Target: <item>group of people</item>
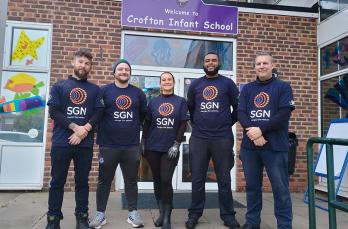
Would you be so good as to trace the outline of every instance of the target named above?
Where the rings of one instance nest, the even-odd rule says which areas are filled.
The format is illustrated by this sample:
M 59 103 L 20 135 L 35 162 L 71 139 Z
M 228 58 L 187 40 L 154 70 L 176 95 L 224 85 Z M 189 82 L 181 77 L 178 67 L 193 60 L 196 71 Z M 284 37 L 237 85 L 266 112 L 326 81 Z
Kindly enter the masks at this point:
M 189 229 L 194 229 L 203 213 L 205 200 L 205 182 L 209 161 L 212 159 L 217 179 L 220 213 L 220 217 L 229 229 L 241 228 L 236 219 L 231 188 L 231 179 L 230 172 L 235 163 L 233 148 L 234 144 L 232 127 L 238 120 L 244 129 L 240 154 L 246 182 L 247 204 L 246 221 L 242 229 L 259 229 L 261 221 L 263 168 L 265 167 L 271 183 L 275 201 L 275 215 L 277 219 L 278 229 L 292 229 L 292 209 L 288 183 L 287 165 L 288 141 L 288 124 L 294 105 L 291 86 L 272 75 L 273 59 L 270 53 L 264 52 L 258 53 L 254 59 L 256 80 L 243 86 L 240 96 L 237 85 L 231 79 L 219 74 L 219 56 L 212 52 L 206 54 L 203 62 L 204 76 L 193 81 L 188 90 L 187 100 L 174 94 L 175 78 L 171 72 L 163 72 L 160 76 L 160 95 L 147 102 L 146 97 L 142 90 L 130 84 L 131 66 L 126 59 L 121 59 L 113 64 L 114 82 L 100 88 L 87 80 L 92 67 L 92 55 L 88 49 L 81 49 L 75 53 L 72 62 L 74 73 L 65 80 L 60 81 L 53 85 L 48 102 L 50 116 L 54 122 L 51 152 L 51 177 L 48 202 L 47 225 L 46 229 L 58 229 L 63 215 L 61 211 L 65 184 L 71 160 L 74 164 L 75 177 L 76 229 L 100 228 L 107 223 L 105 213 L 111 186 L 117 166 L 120 165 L 125 185 L 125 191 L 128 207 L 128 215 L 127 222 L 136 228 L 145 226 L 137 209 L 138 190 L 137 177 L 141 155 L 147 159 L 153 175 L 154 191 L 159 210 L 159 216 L 153 225 L 166 229 L 171 229 L 171 214 L 173 206 L 173 196 L 172 179 L 180 154 L 179 150 L 188 122 L 192 124 L 192 133 L 189 142 L 189 160 L 192 177 L 192 198 L 185 227 Z M 97 132 L 97 143 L 99 147 L 99 171 L 96 195 L 96 214 L 89 223 L 88 210 L 88 200 L 89 190 L 88 179 L 93 156 L 94 132 Z M 141 126 L 143 131 L 140 139 Z

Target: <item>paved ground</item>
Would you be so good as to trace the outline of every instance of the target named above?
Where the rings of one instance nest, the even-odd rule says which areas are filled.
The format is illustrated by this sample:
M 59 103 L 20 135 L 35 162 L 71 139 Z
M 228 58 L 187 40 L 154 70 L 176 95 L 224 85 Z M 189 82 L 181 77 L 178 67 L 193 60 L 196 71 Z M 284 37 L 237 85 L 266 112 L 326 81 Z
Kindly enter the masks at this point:
M 0 191 L 0 228 L 13 229 L 20 229 L 31 228 L 40 229 L 45 228 L 46 221 L 47 201 L 47 192 L 8 192 Z M 107 211 L 107 218 L 108 222 L 102 229 L 121 228 L 130 229 L 131 227 L 126 223 L 127 211 L 121 209 L 121 195 L 119 192 L 111 193 Z M 293 229 L 304 229 L 308 228 L 308 206 L 303 203 L 303 194 L 293 194 L 293 210 L 294 214 Z M 219 229 L 225 228 L 219 218 L 219 211 L 216 209 L 206 209 L 199 222 L 197 229 Z M 74 202 L 74 193 L 66 193 L 63 206 L 64 219 L 61 223 L 62 229 L 71 229 L 75 227 L 75 220 L 73 215 L 75 203 Z M 263 202 L 264 206 L 262 214 L 262 229 L 276 229 L 276 223 L 273 214 L 273 200 L 271 194 L 264 194 Z M 187 216 L 187 210 L 183 209 L 174 209 L 172 217 L 172 228 L 179 229 L 183 229 Z M 155 228 L 152 221 L 157 217 L 158 211 L 155 209 L 145 209 L 140 211 L 142 217 L 145 222 L 145 228 Z M 317 229 L 328 229 L 328 217 L 327 212 L 317 209 Z M 343 213 L 339 211 L 337 213 L 338 229 L 347 229 L 348 221 L 347 213 Z M 91 204 L 90 214 L 93 215 L 95 211 L 95 193 L 90 193 L 90 206 Z M 240 223 L 244 223 L 244 219 L 245 209 L 237 208 L 237 218 Z M 241 203 L 245 204 L 245 193 L 238 193 L 233 196 Z

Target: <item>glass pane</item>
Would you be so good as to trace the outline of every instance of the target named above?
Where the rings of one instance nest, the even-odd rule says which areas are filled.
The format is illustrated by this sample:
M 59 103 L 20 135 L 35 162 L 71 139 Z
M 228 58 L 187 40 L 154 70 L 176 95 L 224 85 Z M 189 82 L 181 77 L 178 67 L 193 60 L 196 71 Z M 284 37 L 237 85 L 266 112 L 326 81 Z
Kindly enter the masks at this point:
M 339 7 L 338 2 L 338 0 L 321 0 L 320 3 L 320 21 L 322 21 L 326 19 L 337 12 L 338 12 Z
M 321 81 L 321 131 L 322 129 L 321 136 L 325 137 L 331 120 L 339 118 L 348 117 L 348 74 L 338 77 L 336 77 Z
M 320 50 L 321 54 L 321 67 L 320 65 L 321 71 L 321 76 L 331 73 L 332 73 L 338 70 L 339 49 L 338 43 L 336 42 L 333 43 L 325 47 Z
M 125 35 L 125 58 L 133 65 L 153 66 L 168 67 L 185 68 L 202 69 L 204 55 L 208 52 L 214 52 L 218 53 L 222 70 L 226 70 L 233 71 L 233 42 L 228 42 L 210 41 L 174 38 L 155 37 L 147 36 Z
M 160 77 L 135 75 L 136 76 L 132 76 L 130 80 L 130 84 L 131 84 L 141 89 L 142 89 L 146 96 L 148 102 L 154 97 L 158 95 L 159 95 L 159 78 Z M 141 158 L 138 175 L 138 181 L 141 182 L 153 182 L 151 170 L 147 160 L 142 157 Z
M 151 169 L 147 161 L 144 157 L 141 157 L 138 173 L 138 179 L 136 179 L 140 182 L 151 182 L 153 181 Z
M 137 76 L 132 76 L 130 80 L 130 84 L 131 84 L 141 89 L 142 89 L 146 96 L 148 102 L 154 97 L 160 94 L 159 85 L 159 77 L 149 76 L 145 76 L 135 75 Z
M 189 163 L 189 144 L 183 144 L 183 155 L 182 162 L 183 160 L 182 169 L 182 182 L 191 182 L 191 173 Z
M 1 79 L 0 98 L 0 141 L 23 142 L 43 142 L 43 135 L 45 116 L 45 102 L 47 85 L 46 84 L 47 74 L 41 73 L 15 72 L 16 71 L 4 71 Z
M 33 29 L 29 28 L 20 28 L 12 27 L 12 38 L 10 54 L 6 57 L 9 58 L 9 64 L 12 66 L 21 67 L 22 69 L 35 68 L 47 69 L 49 66 L 49 55 L 50 57 L 49 48 L 49 31 L 46 29 L 41 29 L 37 28 Z
M 348 0 L 339 0 L 339 10 L 342 10 L 348 7 Z
M 340 52 L 339 59 L 338 64 L 339 62 L 339 70 L 344 69 L 348 67 L 348 37 L 345 38 L 340 40 L 339 43 L 339 48 Z
M 193 81 L 194 80 L 196 79 L 192 78 L 185 78 L 184 81 L 184 98 L 187 99 L 187 93 L 190 85 Z M 188 122 L 187 129 L 186 127 L 186 132 L 190 132 L 191 134 L 192 130 L 191 122 Z
M 183 156 L 182 175 L 182 182 L 191 182 L 191 173 L 189 163 L 189 144 L 183 144 Z M 212 160 L 209 161 L 209 162 L 206 180 L 207 183 L 213 183 L 217 182 L 216 174 L 215 174 Z

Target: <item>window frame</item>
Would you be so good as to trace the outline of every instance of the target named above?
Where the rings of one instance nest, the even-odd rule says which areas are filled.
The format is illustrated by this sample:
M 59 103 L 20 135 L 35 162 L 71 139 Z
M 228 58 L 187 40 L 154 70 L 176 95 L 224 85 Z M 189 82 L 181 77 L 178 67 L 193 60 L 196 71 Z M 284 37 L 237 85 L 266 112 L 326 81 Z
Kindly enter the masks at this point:
M 233 50 L 232 59 L 236 60 L 236 55 L 237 41 L 235 38 L 225 37 L 217 37 L 201 36 L 197 36 L 177 34 L 162 33 L 152 32 L 148 32 L 130 31 L 126 30 L 121 32 L 121 57 L 124 57 L 125 49 L 124 44 L 125 46 L 125 36 L 127 35 L 146 36 L 166 38 L 186 39 L 190 39 L 206 41 L 216 41 L 227 42 L 232 43 Z M 149 71 L 153 71 L 155 67 L 156 71 L 168 71 L 186 73 L 195 73 L 204 74 L 203 69 L 182 68 L 170 67 L 148 66 L 136 65 L 132 65 L 132 69 L 137 70 Z M 220 70 L 219 73 L 223 75 L 229 75 L 236 76 L 236 62 L 235 60 L 232 65 L 232 71 L 228 70 Z
M 318 55 L 318 83 L 318 135 L 320 138 L 322 131 L 322 122 L 321 124 L 322 116 L 322 104 L 321 89 L 321 85 L 322 81 L 337 77 L 344 76 L 342 75 L 348 74 L 348 68 L 343 69 L 327 74 L 321 76 L 321 68 L 322 60 L 321 53 L 321 49 L 334 43 L 337 43 L 338 41 L 348 37 L 348 31 L 341 35 L 322 44 L 318 46 L 318 51 L 317 49 Z M 343 108 L 338 108 L 341 109 Z

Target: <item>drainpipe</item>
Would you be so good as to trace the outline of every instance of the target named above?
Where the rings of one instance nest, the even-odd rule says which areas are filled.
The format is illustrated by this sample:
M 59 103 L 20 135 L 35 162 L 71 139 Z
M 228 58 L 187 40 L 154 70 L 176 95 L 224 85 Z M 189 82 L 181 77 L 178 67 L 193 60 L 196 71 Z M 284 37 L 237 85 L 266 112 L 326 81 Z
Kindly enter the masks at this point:
M 2 78 L 2 74 L 4 57 L 4 48 L 5 36 L 6 22 L 7 16 L 8 0 L 1 0 L 0 3 L 0 79 Z

